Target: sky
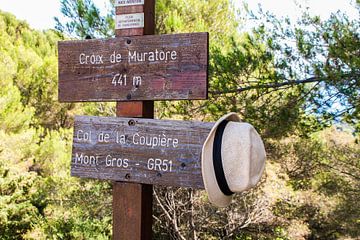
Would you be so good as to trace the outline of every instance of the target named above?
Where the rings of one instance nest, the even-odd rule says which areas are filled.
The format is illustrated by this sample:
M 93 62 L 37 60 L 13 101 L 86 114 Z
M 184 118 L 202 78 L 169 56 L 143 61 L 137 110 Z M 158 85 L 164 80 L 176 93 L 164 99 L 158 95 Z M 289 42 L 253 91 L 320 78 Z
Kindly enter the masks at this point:
M 60 11 L 60 0 L 31 0 L 33 1 L 25 0 L 0 0 L 0 10 L 4 11 L 9 12 L 15 15 L 18 19 L 25 20 L 29 23 L 31 27 L 40 30 L 54 28 L 55 24 L 54 17 L 61 17 L 62 15 Z M 96 5 L 105 12 L 108 0 L 92 0 Z
M 0 0 L 0 9 L 3 11 L 9 12 L 13 14 L 18 18 L 27 21 L 30 25 L 33 28 L 41 30 L 52 28 L 56 25 L 53 19 L 56 16 L 61 17 L 60 8 L 60 0 L 35 0 L 31 1 L 25 0 Z M 350 5 L 350 0 L 295 0 L 303 6 L 309 6 L 310 12 L 323 18 L 327 18 L 331 12 L 335 12 L 338 10 L 345 12 L 353 18 L 359 19 L 359 14 L 354 7 Z M 264 10 L 268 10 L 279 16 L 283 16 L 288 15 L 294 17 L 300 15 L 293 0 L 245 0 L 249 5 L 250 9 L 256 9 L 259 3 L 261 3 Z M 108 8 L 108 0 L 93 0 L 98 7 L 104 12 L 106 12 L 106 5 Z M 232 0 L 237 5 L 242 4 L 243 0 Z

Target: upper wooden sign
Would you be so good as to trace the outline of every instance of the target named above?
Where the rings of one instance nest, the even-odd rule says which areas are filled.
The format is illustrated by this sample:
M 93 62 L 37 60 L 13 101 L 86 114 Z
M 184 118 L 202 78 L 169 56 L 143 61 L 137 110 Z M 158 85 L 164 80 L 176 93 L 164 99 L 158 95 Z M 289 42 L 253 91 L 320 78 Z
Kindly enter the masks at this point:
M 62 41 L 58 43 L 59 67 L 59 100 L 63 102 L 98 101 L 158 100 L 203 99 L 207 99 L 208 67 L 208 33 L 190 33 L 188 34 L 156 35 L 121 37 L 103 40 Z
M 144 119 L 127 118 L 76 116 L 75 121 L 72 155 L 71 172 L 72 176 L 119 181 L 124 181 L 141 183 L 198 188 L 203 188 L 203 183 L 201 171 L 201 153 L 203 144 L 214 123 Z

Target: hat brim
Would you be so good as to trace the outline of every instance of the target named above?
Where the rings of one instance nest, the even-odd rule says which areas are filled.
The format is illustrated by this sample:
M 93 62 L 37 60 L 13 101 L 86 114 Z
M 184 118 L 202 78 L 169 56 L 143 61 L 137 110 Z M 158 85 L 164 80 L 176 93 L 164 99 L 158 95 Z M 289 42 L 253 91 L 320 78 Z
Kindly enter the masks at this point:
M 242 122 L 237 114 L 232 112 L 222 117 L 215 123 L 210 132 L 204 143 L 202 150 L 202 156 L 201 160 L 202 168 L 202 174 L 204 185 L 210 201 L 212 203 L 219 207 L 226 207 L 230 202 L 233 196 L 228 196 L 223 194 L 218 185 L 215 174 L 213 162 L 213 144 L 214 140 L 215 132 L 219 124 L 224 120 L 234 121 L 237 122 Z

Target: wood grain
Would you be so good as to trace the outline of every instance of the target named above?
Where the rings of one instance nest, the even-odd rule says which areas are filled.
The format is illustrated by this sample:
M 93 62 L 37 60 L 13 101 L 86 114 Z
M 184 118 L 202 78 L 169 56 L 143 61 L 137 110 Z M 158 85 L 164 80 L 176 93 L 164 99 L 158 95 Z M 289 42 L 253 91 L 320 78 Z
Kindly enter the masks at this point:
M 122 36 L 148 35 L 150 35 L 154 34 L 155 26 L 155 0 L 145 0 L 144 5 L 137 5 L 122 7 L 116 7 L 116 15 L 128 14 L 135 13 L 139 13 L 144 12 L 144 28 L 122 29 L 115 29 L 115 33 L 117 37 Z
M 187 34 L 159 35 L 119 37 L 113 39 L 99 40 L 62 41 L 58 43 L 59 57 L 59 100 L 63 102 L 100 101 L 122 101 L 145 100 L 168 100 L 191 99 L 207 99 L 208 67 L 208 33 L 191 33 Z M 145 61 L 135 61 L 129 60 L 129 51 L 138 53 L 159 52 L 157 61 L 147 57 Z M 111 62 L 111 56 L 115 51 L 115 56 L 120 55 L 118 63 Z M 167 52 L 167 60 L 160 61 L 160 52 Z M 141 84 L 133 84 L 134 77 L 141 77 Z M 126 84 L 118 79 L 120 75 L 127 78 Z M 176 52 L 176 56 L 170 57 L 170 52 Z M 113 84 L 113 79 L 117 79 L 117 86 Z
M 139 240 L 148 240 L 152 239 L 152 192 L 153 190 L 152 185 L 136 184 L 132 183 L 116 182 L 113 187 L 113 237 L 114 240 L 130 239 Z
M 153 191 L 153 185 L 134 183 L 119 182 L 113 181 L 113 240 L 130 239 L 148 240 L 152 238 L 152 211 L 153 199 L 152 195 Z M 144 28 L 128 29 L 115 29 L 116 37 L 154 34 L 155 30 L 155 0 L 145 0 L 144 2 L 143 9 L 137 9 L 137 6 L 116 7 L 116 14 L 119 15 L 140 12 L 144 12 Z M 154 118 L 154 101 L 132 101 L 130 102 L 117 102 L 116 116 L 121 117 L 137 117 Z
M 117 102 L 116 108 L 116 112 L 117 116 L 125 117 L 150 118 L 154 118 L 154 101 L 130 101 L 128 102 Z
M 128 118 L 97 117 L 81 116 L 77 116 L 75 119 L 71 171 L 72 176 L 109 180 L 184 187 L 199 188 L 203 188 L 203 184 L 201 170 L 201 154 L 202 146 L 214 123 L 146 119 Z M 92 156 L 93 161 L 86 160 L 86 155 L 89 159 Z M 124 134 L 123 142 L 119 141 Z M 115 158 L 115 162 L 108 161 Z M 92 136 L 86 140 L 87 135 Z M 96 163 L 94 159 L 98 159 Z M 151 145 L 148 144 L 152 141 Z

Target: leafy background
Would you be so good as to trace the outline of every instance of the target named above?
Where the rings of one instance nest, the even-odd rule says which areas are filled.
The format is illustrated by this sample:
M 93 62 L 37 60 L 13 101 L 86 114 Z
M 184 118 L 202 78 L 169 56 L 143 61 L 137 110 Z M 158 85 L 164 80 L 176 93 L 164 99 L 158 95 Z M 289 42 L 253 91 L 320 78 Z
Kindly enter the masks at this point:
M 209 99 L 205 101 L 165 101 L 156 103 L 156 118 L 191 119 L 211 122 L 230 111 L 235 111 L 246 121 L 255 126 L 264 139 L 268 157 L 266 171 L 260 184 L 254 189 L 236 196 L 232 204 L 227 209 L 218 209 L 209 204 L 205 191 L 157 186 L 154 192 L 154 239 L 358 239 L 360 235 L 360 150 L 359 145 L 360 67 L 360 34 L 359 23 L 340 12 L 333 14 L 327 19 L 311 16 L 302 8 L 303 15 L 296 24 L 287 19 L 278 19 L 268 11 L 249 12 L 245 6 L 237 12 L 228 0 L 157 0 L 156 5 L 156 34 L 205 31 L 210 32 L 210 68 Z M 57 42 L 65 39 L 110 37 L 114 35 L 113 11 L 103 17 L 91 0 L 62 0 L 62 12 L 67 21 L 59 21 L 53 30 L 37 31 L 30 28 L 27 23 L 16 19 L 13 15 L 0 11 L 0 239 L 110 239 L 112 234 L 112 182 L 79 179 L 70 177 L 70 165 L 73 116 L 79 114 L 108 116 L 115 115 L 114 103 L 61 104 L 57 100 Z M 249 18 L 257 20 L 256 28 L 246 31 L 239 31 Z M 353 7 L 360 9 L 358 0 Z

